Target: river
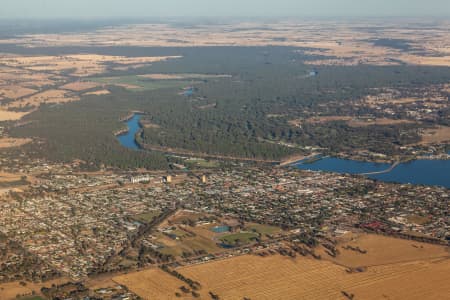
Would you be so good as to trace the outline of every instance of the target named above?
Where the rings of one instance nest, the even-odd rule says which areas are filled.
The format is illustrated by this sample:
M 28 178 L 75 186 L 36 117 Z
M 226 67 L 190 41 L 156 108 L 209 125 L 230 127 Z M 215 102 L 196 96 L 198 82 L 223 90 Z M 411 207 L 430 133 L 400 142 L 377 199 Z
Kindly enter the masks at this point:
M 130 149 L 137 150 L 141 149 L 140 148 L 135 139 L 135 135 L 141 128 L 139 122 L 142 116 L 138 114 L 134 114 L 132 118 L 127 121 L 126 123 L 128 127 L 128 132 L 125 133 L 117 136 L 117 138 L 121 145 Z
M 373 174 L 367 175 L 367 177 L 388 182 L 406 183 L 428 185 L 435 185 L 450 188 L 450 160 L 415 160 L 410 162 L 398 164 L 394 169 L 389 172 L 381 174 Z M 319 171 L 326 171 L 339 173 L 360 174 L 384 171 L 390 168 L 389 164 L 356 161 L 330 157 L 326 157 L 311 163 L 297 162 L 299 163 L 292 164 L 300 169 Z M 127 121 L 128 132 L 117 137 L 122 146 L 135 150 L 139 150 L 140 148 L 135 139 L 135 134 L 139 131 L 141 127 L 139 123 L 142 115 L 136 114 Z

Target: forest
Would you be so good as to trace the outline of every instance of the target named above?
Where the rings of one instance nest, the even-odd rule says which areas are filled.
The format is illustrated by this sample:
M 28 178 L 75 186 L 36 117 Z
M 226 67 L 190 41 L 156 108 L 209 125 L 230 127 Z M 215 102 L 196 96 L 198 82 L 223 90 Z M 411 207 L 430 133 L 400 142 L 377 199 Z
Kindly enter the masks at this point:
M 121 147 L 113 133 L 124 128 L 125 124 L 119 120 L 133 111 L 144 111 L 143 122 L 154 126 L 145 126 L 139 138 L 141 143 L 162 147 L 182 149 L 203 153 L 277 160 L 292 154 L 306 153 L 309 147 L 318 147 L 328 154 L 357 149 L 363 149 L 390 155 L 398 151 L 399 146 L 418 141 L 416 124 L 402 124 L 381 126 L 353 127 L 341 121 L 292 126 L 288 121 L 320 115 L 336 116 L 362 113 L 344 104 L 374 93 L 375 88 L 395 88 L 406 90 L 450 81 L 450 68 L 440 67 L 394 66 L 312 66 L 305 63 L 309 60 L 319 58 L 304 54 L 304 50 L 287 47 L 215 47 L 189 48 L 141 48 L 132 50 L 120 47 L 95 50 L 100 53 L 108 53 L 138 55 L 152 55 L 159 53 L 166 55 L 183 55 L 181 59 L 160 62 L 131 71 L 110 71 L 101 77 L 167 73 L 220 74 L 229 76 L 191 80 L 193 95 L 183 95 L 181 87 L 141 91 L 133 91 L 109 85 L 110 95 L 84 96 L 81 101 L 58 105 L 44 105 L 37 111 L 25 117 L 26 125 L 12 128 L 10 134 L 17 137 L 34 137 L 37 141 L 24 147 L 29 155 L 59 161 L 83 160 L 93 167 L 105 165 L 121 168 L 136 168 L 143 167 L 153 169 L 167 168 L 171 159 L 161 152 L 151 151 L 134 151 Z

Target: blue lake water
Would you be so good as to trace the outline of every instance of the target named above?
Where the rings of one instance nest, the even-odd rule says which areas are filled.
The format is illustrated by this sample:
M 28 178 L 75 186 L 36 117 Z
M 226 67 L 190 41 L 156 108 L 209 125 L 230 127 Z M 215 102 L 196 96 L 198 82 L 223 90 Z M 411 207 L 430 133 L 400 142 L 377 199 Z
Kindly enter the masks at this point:
M 119 135 L 117 138 L 122 146 L 135 150 L 139 150 L 140 148 L 135 139 L 135 134 L 139 131 L 141 127 L 139 123 L 141 116 L 142 115 L 136 114 L 130 119 L 126 123 L 129 129 L 127 133 Z
M 389 173 L 368 175 L 367 176 L 374 179 L 390 182 L 405 183 L 428 185 L 436 185 L 450 188 L 450 160 L 417 160 L 400 164 Z M 389 168 L 390 164 L 380 163 L 363 162 L 329 157 L 327 157 L 311 163 L 298 163 L 293 164 L 300 169 L 319 171 L 325 171 L 341 173 L 358 174 L 383 171 Z M 139 123 L 142 115 L 136 114 L 131 119 L 126 122 L 129 129 L 127 133 L 117 137 L 122 146 L 135 150 L 141 149 L 135 140 L 135 134 L 139 131 L 141 127 Z
M 230 231 L 230 227 L 228 226 L 216 226 L 212 228 L 211 227 L 211 231 L 212 231 L 216 233 L 222 233 Z
M 406 183 L 428 185 L 436 185 L 450 188 L 450 160 L 417 160 L 400 164 L 389 173 L 366 175 L 371 178 L 389 182 Z M 341 173 L 358 174 L 382 171 L 387 169 L 391 166 L 389 164 L 379 163 L 363 162 L 337 158 L 327 157 L 311 163 L 298 163 L 294 165 L 300 169 L 318 171 L 325 171 Z

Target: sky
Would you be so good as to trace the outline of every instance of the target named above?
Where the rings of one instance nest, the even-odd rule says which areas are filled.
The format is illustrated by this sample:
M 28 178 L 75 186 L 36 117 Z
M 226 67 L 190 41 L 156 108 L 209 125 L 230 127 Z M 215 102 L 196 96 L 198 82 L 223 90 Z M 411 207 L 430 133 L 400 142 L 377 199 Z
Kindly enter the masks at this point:
M 385 17 L 390 16 L 413 17 L 423 16 L 430 17 L 450 17 L 450 0 L 0 0 L 0 18 L 43 18 L 47 19 L 70 18 L 91 18 L 100 17 L 105 18 L 132 17 L 284 17 L 340 17 L 344 16 L 357 17 Z

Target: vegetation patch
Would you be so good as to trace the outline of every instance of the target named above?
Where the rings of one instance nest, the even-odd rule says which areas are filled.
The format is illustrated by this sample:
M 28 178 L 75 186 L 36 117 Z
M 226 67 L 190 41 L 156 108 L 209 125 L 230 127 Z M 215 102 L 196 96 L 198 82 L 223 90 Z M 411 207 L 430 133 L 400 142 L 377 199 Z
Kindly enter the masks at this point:
M 150 211 L 152 212 L 148 212 L 133 216 L 133 220 L 134 219 L 137 221 L 145 223 L 151 223 L 154 219 L 156 217 L 160 215 L 162 213 L 159 211 Z
M 224 243 L 230 245 L 237 245 L 246 244 L 251 242 L 258 238 L 258 234 L 257 234 L 253 232 L 239 232 L 241 233 L 236 233 L 220 237 L 220 240 Z

